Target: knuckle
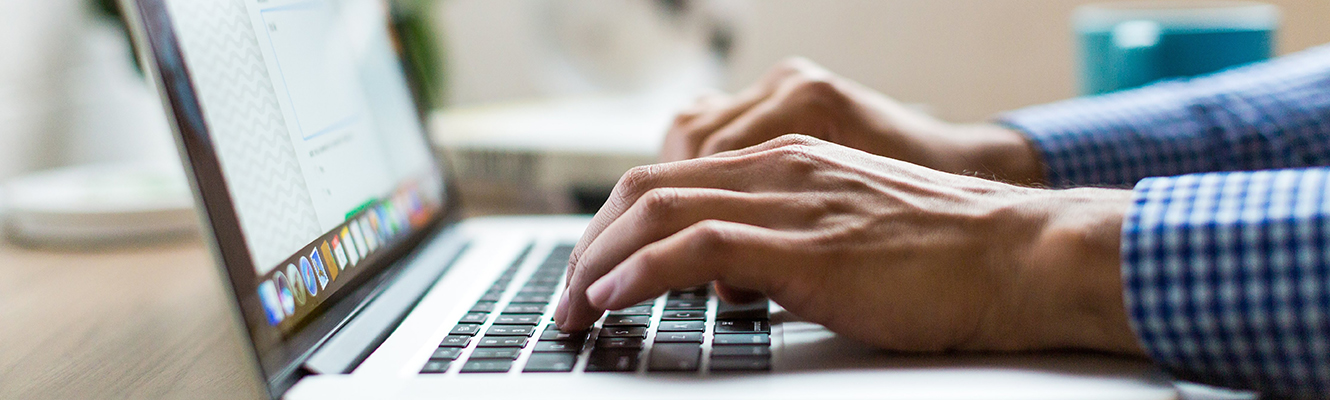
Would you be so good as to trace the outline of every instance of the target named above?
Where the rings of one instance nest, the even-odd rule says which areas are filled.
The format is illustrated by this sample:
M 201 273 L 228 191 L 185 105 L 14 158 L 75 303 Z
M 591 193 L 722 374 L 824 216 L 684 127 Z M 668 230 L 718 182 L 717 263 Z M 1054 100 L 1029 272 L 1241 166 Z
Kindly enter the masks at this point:
M 800 146 L 810 148 L 823 144 L 824 142 L 814 137 L 808 135 L 795 133 L 789 133 L 773 139 L 778 148 L 781 147 L 787 147 Z
M 723 222 L 716 220 L 705 220 L 695 224 L 689 228 L 688 237 L 695 251 L 713 257 L 722 256 L 732 251 L 732 240 Z
M 680 195 L 677 189 L 671 188 L 656 188 L 647 191 L 639 201 L 642 208 L 644 216 L 650 220 L 658 220 L 661 218 L 668 218 L 669 215 L 673 214 L 677 207 L 680 199 Z
M 821 166 L 821 162 L 816 154 L 813 146 L 802 144 L 793 144 L 774 149 L 773 152 L 776 162 L 788 169 L 791 174 L 801 176 L 810 174 Z
M 803 104 L 823 104 L 837 102 L 844 97 L 839 85 L 831 78 L 827 76 L 804 76 L 790 84 L 790 89 L 791 101 Z
M 624 174 L 617 186 L 622 194 L 630 196 L 635 196 L 648 190 L 651 184 L 659 173 L 660 168 L 658 164 L 637 166 L 630 169 Z

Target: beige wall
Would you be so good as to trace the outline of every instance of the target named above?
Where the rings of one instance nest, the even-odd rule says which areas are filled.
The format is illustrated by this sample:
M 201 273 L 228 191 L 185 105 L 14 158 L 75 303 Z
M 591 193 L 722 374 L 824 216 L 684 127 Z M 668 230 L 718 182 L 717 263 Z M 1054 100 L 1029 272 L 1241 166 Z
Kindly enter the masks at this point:
M 752 81 L 772 63 L 787 55 L 804 55 L 832 69 L 907 102 L 927 104 L 937 115 L 954 120 L 976 120 L 999 111 L 1071 97 L 1076 93 L 1074 46 L 1069 20 L 1073 8 L 1088 1 L 1053 0 L 757 0 L 748 4 L 747 20 L 740 33 L 741 41 L 731 69 L 729 86 L 738 86 Z M 1268 2 L 1281 5 L 1285 18 L 1279 38 L 1279 52 L 1283 54 L 1330 41 L 1330 0 L 1277 0 Z

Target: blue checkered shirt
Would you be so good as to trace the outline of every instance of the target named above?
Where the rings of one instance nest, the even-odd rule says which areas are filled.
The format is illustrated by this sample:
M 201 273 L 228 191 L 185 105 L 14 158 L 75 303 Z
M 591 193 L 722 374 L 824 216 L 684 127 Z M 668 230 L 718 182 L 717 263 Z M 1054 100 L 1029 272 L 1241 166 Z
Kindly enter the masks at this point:
M 1157 363 L 1181 378 L 1230 387 L 1253 389 L 1278 396 L 1315 397 L 1330 396 L 1330 167 L 1330 146 L 1330 45 L 1275 60 L 1196 79 L 1171 81 L 1109 95 L 1076 99 L 1017 111 L 1001 116 L 1000 121 L 1026 133 L 1044 157 L 1049 182 L 1058 186 L 1134 186 L 1134 203 L 1123 223 L 1121 253 L 1125 303 L 1140 343 Z

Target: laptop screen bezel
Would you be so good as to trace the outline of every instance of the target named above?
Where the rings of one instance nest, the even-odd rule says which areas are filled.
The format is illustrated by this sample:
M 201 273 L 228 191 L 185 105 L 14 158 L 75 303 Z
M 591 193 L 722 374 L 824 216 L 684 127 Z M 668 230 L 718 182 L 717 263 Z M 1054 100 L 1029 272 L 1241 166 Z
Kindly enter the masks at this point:
M 140 58 L 164 101 L 189 180 L 192 185 L 210 247 L 226 280 L 236 313 L 245 328 L 243 333 L 254 348 L 253 354 L 271 395 L 276 396 L 283 392 L 301 376 L 300 364 L 353 316 L 359 308 L 406 265 L 397 262 L 405 257 L 423 241 L 458 219 L 458 205 L 444 156 L 432 148 L 430 153 L 439 172 L 443 208 L 426 225 L 358 267 L 369 270 L 359 274 L 320 306 L 320 311 L 306 320 L 299 329 L 283 337 L 277 329 L 267 324 L 262 305 L 256 290 L 258 282 L 249 247 L 244 237 L 209 129 L 165 0 L 121 0 L 121 6 L 128 18 Z M 418 118 L 424 128 L 426 110 L 419 109 Z M 419 87 L 413 83 L 410 89 L 417 95 Z M 397 62 L 402 63 L 402 54 L 396 53 Z M 407 68 L 408 79 L 413 78 Z

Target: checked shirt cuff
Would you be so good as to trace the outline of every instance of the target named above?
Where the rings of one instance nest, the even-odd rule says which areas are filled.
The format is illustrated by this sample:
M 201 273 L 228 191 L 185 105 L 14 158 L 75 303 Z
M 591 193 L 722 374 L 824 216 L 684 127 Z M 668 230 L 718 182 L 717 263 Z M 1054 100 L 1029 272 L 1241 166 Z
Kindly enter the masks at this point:
M 1330 391 L 1330 263 L 1330 168 L 1252 172 L 1215 173 L 1145 179 L 1135 186 L 1134 203 L 1123 223 L 1121 252 L 1125 305 L 1140 343 L 1155 361 L 1181 378 L 1217 385 L 1260 390 L 1269 393 L 1298 396 Z

